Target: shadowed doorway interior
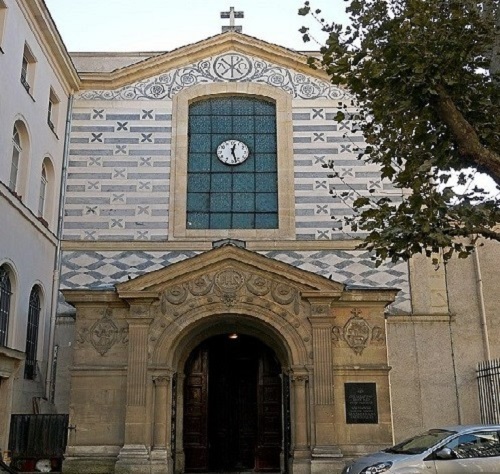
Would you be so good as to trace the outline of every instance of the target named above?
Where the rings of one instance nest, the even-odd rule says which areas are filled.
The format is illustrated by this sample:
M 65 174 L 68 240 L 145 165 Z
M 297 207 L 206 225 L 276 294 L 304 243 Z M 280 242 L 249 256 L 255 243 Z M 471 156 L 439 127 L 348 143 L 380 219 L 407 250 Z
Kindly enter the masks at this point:
M 233 338 L 225 334 L 207 339 L 192 352 L 186 364 L 186 375 L 184 397 L 184 438 L 185 468 L 186 472 L 232 471 L 252 470 L 259 471 L 279 471 L 282 442 L 282 424 L 281 367 L 273 351 L 256 338 L 243 335 Z

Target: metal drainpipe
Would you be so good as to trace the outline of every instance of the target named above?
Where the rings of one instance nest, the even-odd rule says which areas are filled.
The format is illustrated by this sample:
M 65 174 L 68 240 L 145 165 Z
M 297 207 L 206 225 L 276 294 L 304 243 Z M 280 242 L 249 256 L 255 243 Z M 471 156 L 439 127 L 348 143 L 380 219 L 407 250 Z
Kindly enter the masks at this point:
M 49 352 L 45 390 L 46 399 L 53 403 L 53 398 L 51 388 L 54 379 L 53 368 L 53 348 L 55 336 L 55 330 L 57 311 L 59 288 L 60 278 L 61 256 L 62 224 L 63 224 L 65 193 L 66 191 L 67 165 L 69 153 L 69 138 L 71 121 L 71 117 L 73 106 L 73 93 L 68 96 L 68 106 L 66 118 L 65 133 L 63 153 L 63 162 L 61 178 L 61 184 L 59 200 L 59 211 L 57 227 L 57 247 L 54 261 L 53 284 L 51 303 L 51 315 L 49 341 Z
M 477 290 L 479 302 L 480 318 L 483 341 L 483 345 L 485 360 L 491 360 L 491 356 L 489 340 L 488 328 L 485 305 L 483 283 L 479 258 L 477 245 L 474 243 L 474 256 L 475 268 L 477 280 Z

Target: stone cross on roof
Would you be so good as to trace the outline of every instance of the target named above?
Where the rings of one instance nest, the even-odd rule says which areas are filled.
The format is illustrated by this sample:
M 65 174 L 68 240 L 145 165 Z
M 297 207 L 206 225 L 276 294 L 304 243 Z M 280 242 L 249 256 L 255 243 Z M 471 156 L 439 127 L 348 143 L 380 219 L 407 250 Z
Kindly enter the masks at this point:
M 228 26 L 222 26 L 222 32 L 231 31 L 242 32 L 242 26 L 235 26 L 235 18 L 244 18 L 244 12 L 242 11 L 235 11 L 234 7 L 230 7 L 230 11 L 225 12 L 221 12 L 221 18 L 229 18 L 230 20 L 230 25 Z

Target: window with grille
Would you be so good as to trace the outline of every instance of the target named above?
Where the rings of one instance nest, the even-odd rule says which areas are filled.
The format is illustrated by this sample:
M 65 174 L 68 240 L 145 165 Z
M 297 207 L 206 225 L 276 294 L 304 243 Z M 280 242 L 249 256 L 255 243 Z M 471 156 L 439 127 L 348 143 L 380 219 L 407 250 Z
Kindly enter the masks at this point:
M 276 107 L 274 103 L 251 97 L 221 97 L 195 102 L 189 106 L 188 145 L 188 165 L 186 229 L 278 229 L 278 222 L 277 146 L 276 141 Z M 243 143 L 249 150 L 248 159 L 238 164 L 227 164 L 217 157 L 217 147 L 229 140 L 236 140 Z
M 10 176 L 9 183 L 9 187 L 12 191 L 16 191 L 17 182 L 19 170 L 19 166 L 21 153 L 22 152 L 20 135 L 18 129 L 15 125 L 13 130 L 12 147 L 12 156 Z
M 9 273 L 5 266 L 1 266 L 0 269 L 0 346 L 6 346 L 8 341 L 7 339 L 8 335 L 9 317 L 10 310 L 11 292 L 11 283 Z
M 30 295 L 27 332 L 26 347 L 26 354 L 24 376 L 25 379 L 33 380 L 36 375 L 36 362 L 37 346 L 39 322 L 41 308 L 40 301 L 40 291 L 38 287 L 33 287 Z

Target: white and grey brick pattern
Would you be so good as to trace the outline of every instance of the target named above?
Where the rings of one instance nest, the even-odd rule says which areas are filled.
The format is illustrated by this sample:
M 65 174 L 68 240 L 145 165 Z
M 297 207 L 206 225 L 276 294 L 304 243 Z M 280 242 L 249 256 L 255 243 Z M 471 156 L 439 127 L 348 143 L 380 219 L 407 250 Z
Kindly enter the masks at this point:
M 128 109 L 95 107 L 77 107 L 73 112 L 70 141 L 63 238 L 69 240 L 164 240 L 167 234 L 168 222 L 168 206 L 170 183 L 171 107 L 162 108 L 146 107 Z

